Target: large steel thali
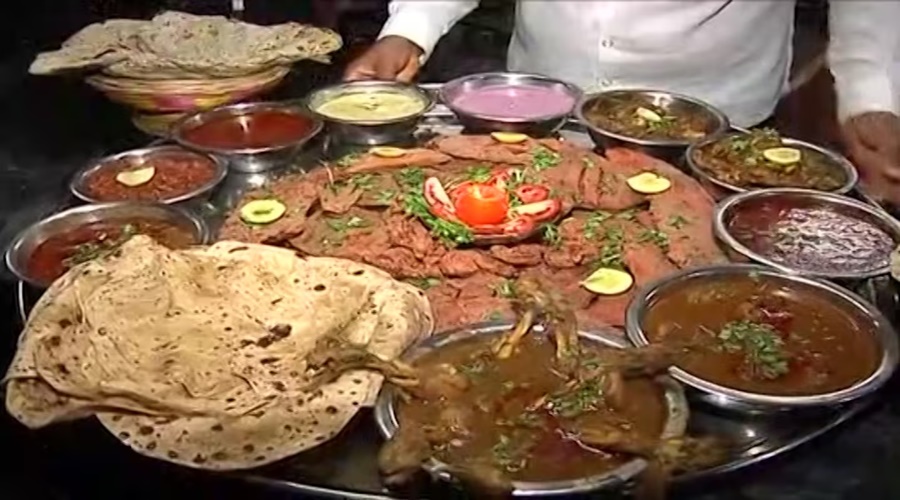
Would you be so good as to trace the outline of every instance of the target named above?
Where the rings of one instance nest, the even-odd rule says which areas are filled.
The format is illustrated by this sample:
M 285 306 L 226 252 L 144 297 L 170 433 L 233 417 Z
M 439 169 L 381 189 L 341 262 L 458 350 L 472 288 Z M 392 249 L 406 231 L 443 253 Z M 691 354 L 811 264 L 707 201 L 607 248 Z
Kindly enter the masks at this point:
M 236 474 L 250 482 L 295 493 L 337 498 L 392 498 L 381 483 L 375 458 L 382 440 L 369 410 L 364 411 L 338 436 L 322 446 L 272 465 Z M 735 445 L 730 459 L 721 465 L 678 477 L 675 482 L 681 483 L 700 480 L 744 468 L 784 453 L 833 429 L 862 411 L 874 401 L 871 396 L 846 405 L 833 408 L 786 415 L 751 416 L 721 413 L 703 405 L 692 405 L 689 430 L 698 434 L 710 434 L 723 436 Z M 214 231 L 248 190 L 260 187 L 283 174 L 314 168 L 323 160 L 333 160 L 353 152 L 323 136 L 302 153 L 291 168 L 262 173 L 246 173 L 232 172 L 209 201 L 193 204 L 186 207 L 204 218 Z M 858 284 L 856 291 L 870 300 L 894 320 L 893 314 L 899 301 L 890 277 L 882 277 Z M 418 128 L 416 140 L 421 141 L 436 135 L 460 134 L 463 129 L 446 108 L 439 106 L 429 112 Z M 559 133 L 563 138 L 585 148 L 593 148 L 593 143 L 585 130 L 575 122 L 568 122 Z M 20 313 L 24 319 L 39 294 L 20 281 L 17 298 Z M 431 498 L 455 495 L 445 486 L 438 485 L 426 494 Z

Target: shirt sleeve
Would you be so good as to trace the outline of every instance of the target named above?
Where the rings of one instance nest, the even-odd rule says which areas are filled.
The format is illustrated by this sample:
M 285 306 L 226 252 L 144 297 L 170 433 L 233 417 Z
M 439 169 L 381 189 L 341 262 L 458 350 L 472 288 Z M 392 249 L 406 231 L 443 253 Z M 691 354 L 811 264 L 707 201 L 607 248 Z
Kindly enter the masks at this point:
M 893 66 L 897 61 L 900 50 L 900 32 L 896 25 L 900 17 L 900 2 L 892 0 L 832 0 L 829 5 L 830 13 L 829 25 L 831 36 L 828 55 L 830 68 L 835 80 L 835 86 L 838 99 L 838 118 L 842 121 L 856 114 L 873 111 L 900 112 L 900 96 L 894 95 Z
M 379 39 L 388 36 L 399 36 L 407 39 L 419 46 L 424 52 L 422 60 L 427 60 L 440 38 L 449 31 L 455 23 L 472 11 L 478 6 L 479 0 L 392 0 L 389 5 L 389 17 L 380 34 Z

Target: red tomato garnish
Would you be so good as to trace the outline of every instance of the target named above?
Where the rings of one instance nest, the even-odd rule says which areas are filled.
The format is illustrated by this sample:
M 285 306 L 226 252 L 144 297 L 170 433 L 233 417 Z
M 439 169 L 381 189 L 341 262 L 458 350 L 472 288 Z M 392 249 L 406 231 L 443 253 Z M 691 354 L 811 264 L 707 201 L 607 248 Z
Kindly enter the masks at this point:
M 555 218 L 559 213 L 562 207 L 561 202 L 557 199 L 549 199 L 519 206 L 510 209 L 510 217 L 522 216 L 526 216 L 536 221 L 541 222 Z
M 457 217 L 463 222 L 472 226 L 498 224 L 506 220 L 509 204 L 506 192 L 494 186 L 485 184 L 474 184 L 463 190 L 458 190 L 458 197 L 454 200 Z
M 439 179 L 435 177 L 429 177 L 424 183 L 423 189 L 426 202 L 430 205 L 432 209 L 439 209 L 445 212 L 453 213 L 453 204 L 450 199 Z
M 531 232 L 534 228 L 535 224 L 534 220 L 528 217 L 519 217 L 500 224 L 478 225 L 471 226 L 474 233 L 481 235 L 508 235 L 513 236 L 522 235 Z
M 502 190 L 506 190 L 511 177 L 509 170 L 502 170 L 492 174 L 492 175 L 488 183 Z
M 550 189 L 541 185 L 527 184 L 518 187 L 515 191 L 516 197 L 524 204 L 528 204 L 547 200 L 550 196 Z

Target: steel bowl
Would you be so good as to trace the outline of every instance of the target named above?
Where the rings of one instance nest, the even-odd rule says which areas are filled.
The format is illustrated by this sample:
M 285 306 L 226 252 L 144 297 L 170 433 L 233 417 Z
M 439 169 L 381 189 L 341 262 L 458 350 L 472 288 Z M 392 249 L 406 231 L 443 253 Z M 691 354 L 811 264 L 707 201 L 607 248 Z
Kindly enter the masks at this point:
M 889 321 L 874 307 L 859 296 L 840 286 L 829 282 L 786 273 L 772 268 L 751 264 L 732 264 L 687 270 L 662 279 L 640 290 L 630 304 L 626 314 L 626 335 L 635 346 L 647 346 L 650 342 L 643 328 L 644 318 L 660 298 L 691 282 L 702 280 L 713 280 L 729 276 L 754 276 L 775 280 L 792 286 L 813 289 L 830 297 L 835 305 L 856 311 L 870 323 L 882 351 L 882 359 L 875 371 L 868 377 L 847 388 L 829 393 L 803 396 L 776 396 L 733 389 L 699 377 L 677 367 L 669 369 L 672 377 L 693 389 L 697 398 L 703 402 L 727 410 L 753 414 L 770 413 L 815 408 L 826 408 L 856 400 L 872 393 L 884 385 L 892 376 L 900 359 L 897 335 Z
M 674 113 L 688 113 L 703 116 L 707 124 L 707 137 L 715 137 L 725 133 L 730 129 L 730 123 L 726 115 L 708 103 L 689 96 L 665 91 L 644 89 L 617 89 L 586 95 L 576 107 L 575 112 L 577 119 L 587 130 L 594 143 L 600 148 L 625 147 L 638 150 L 647 154 L 669 161 L 680 161 L 686 148 L 696 141 L 668 139 L 664 140 L 640 139 L 626 136 L 598 126 L 586 117 L 586 113 L 589 109 L 615 98 L 634 96 L 642 97 L 655 106 Z
M 289 165 L 308 142 L 321 132 L 324 123 L 307 111 L 302 104 L 287 102 L 256 102 L 228 105 L 188 115 L 174 123 L 170 130 L 171 138 L 180 145 L 188 149 L 208 154 L 221 159 L 230 170 L 246 173 L 258 173 Z M 235 149 L 211 147 L 192 142 L 184 136 L 188 131 L 210 122 L 226 118 L 247 116 L 259 111 L 275 111 L 295 114 L 310 122 L 310 128 L 305 135 L 287 144 L 258 148 Z
M 715 235 L 729 250 L 754 262 L 774 268 L 784 272 L 802 275 L 809 277 L 843 281 L 857 281 L 889 274 L 890 270 L 890 263 L 884 265 L 850 273 L 831 273 L 808 269 L 795 268 L 775 261 L 757 253 L 738 241 L 728 230 L 728 226 L 735 213 L 747 204 L 773 198 L 814 202 L 816 205 L 834 209 L 860 220 L 872 223 L 889 234 L 896 244 L 900 244 L 900 223 L 881 209 L 845 196 L 812 190 L 796 188 L 772 188 L 746 192 L 732 196 L 717 205 L 714 213 L 713 226 Z
M 340 83 L 316 90 L 307 96 L 306 103 L 309 110 L 328 125 L 329 135 L 339 143 L 370 146 L 394 143 L 405 143 L 409 141 L 422 117 L 434 106 L 435 101 L 430 92 L 416 86 L 390 81 L 355 81 Z M 337 97 L 350 94 L 363 94 L 376 92 L 388 92 L 406 95 L 421 101 L 424 107 L 417 113 L 391 120 L 344 120 L 321 114 L 317 110 L 325 103 Z
M 183 194 L 158 200 L 157 202 L 165 204 L 171 204 L 194 200 L 202 200 L 207 198 L 211 193 L 225 178 L 228 171 L 224 162 L 213 156 L 193 151 L 174 145 L 162 145 L 126 151 L 105 157 L 90 163 L 75 174 L 70 182 L 69 187 L 73 195 L 82 200 L 89 203 L 100 203 L 104 201 L 94 198 L 89 192 L 87 182 L 92 175 L 101 170 L 111 163 L 124 159 L 131 160 L 137 164 L 143 163 L 158 155 L 177 155 L 208 162 L 213 165 L 215 172 L 213 178 L 207 182 Z
M 455 100 L 461 95 L 471 91 L 487 87 L 525 85 L 556 89 L 572 97 L 574 104 L 581 99 L 582 91 L 574 85 L 563 81 L 535 74 L 499 72 L 491 72 L 464 76 L 443 84 L 438 91 L 440 101 L 456 115 L 461 125 L 468 131 L 483 133 L 498 131 L 522 133 L 535 137 L 551 136 L 565 124 L 571 114 L 572 108 L 565 112 L 536 118 L 528 118 L 518 119 L 467 112 L 454 105 Z
M 49 216 L 30 226 L 16 236 L 6 253 L 5 260 L 8 268 L 20 279 L 38 288 L 44 288 L 48 285 L 39 281 L 28 272 L 28 261 L 33 251 L 50 237 L 89 223 L 107 220 L 127 219 L 133 217 L 165 221 L 187 229 L 192 233 L 196 244 L 207 244 L 210 239 L 210 233 L 206 225 L 200 218 L 189 212 L 173 206 L 156 203 L 128 202 L 109 202 L 78 206 Z
M 643 471 L 647 464 L 644 459 L 634 459 L 613 470 L 590 477 L 570 480 L 547 482 L 513 482 L 515 497 L 535 497 L 576 494 L 602 490 L 612 490 L 621 488 Z M 411 362 L 428 353 L 453 343 L 479 335 L 497 336 L 509 331 L 514 325 L 509 322 L 489 322 L 468 326 L 433 336 L 413 346 L 404 353 L 401 359 L 406 362 Z M 684 435 L 689 417 L 689 408 L 682 387 L 669 377 L 658 377 L 658 383 L 662 384 L 669 415 L 660 439 L 678 437 Z M 374 414 L 379 430 L 385 439 L 389 439 L 400 429 L 396 411 L 396 404 L 399 399 L 398 392 L 387 384 L 380 393 L 374 409 Z M 578 332 L 583 341 L 592 342 L 617 348 L 631 347 L 614 331 L 591 330 Z M 433 478 L 446 481 L 453 481 L 441 462 L 433 459 L 422 466 Z M 536 325 L 532 333 L 543 334 L 544 329 Z
M 738 186 L 719 180 L 702 168 L 694 159 L 696 152 L 702 148 L 720 140 L 737 135 L 750 133 L 749 131 L 739 130 L 717 137 L 710 137 L 689 146 L 684 155 L 684 162 L 692 175 L 696 177 L 704 186 L 713 191 L 723 192 L 727 194 L 741 193 L 754 190 Z M 840 154 L 823 147 L 807 142 L 790 138 L 782 138 L 782 143 L 788 147 L 811 150 L 820 153 L 833 162 L 834 166 L 844 172 L 847 179 L 844 185 L 831 192 L 837 194 L 845 194 L 851 191 L 856 185 L 859 179 L 858 172 L 852 163 Z

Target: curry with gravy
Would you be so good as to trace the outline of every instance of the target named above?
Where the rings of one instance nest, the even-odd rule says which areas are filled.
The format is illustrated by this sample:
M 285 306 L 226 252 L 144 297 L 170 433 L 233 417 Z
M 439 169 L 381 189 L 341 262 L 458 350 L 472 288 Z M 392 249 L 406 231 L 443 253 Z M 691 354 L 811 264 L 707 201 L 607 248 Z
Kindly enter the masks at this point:
M 627 94 L 599 98 L 586 103 L 583 115 L 593 125 L 611 132 L 634 139 L 651 140 L 671 140 L 692 142 L 707 137 L 709 127 L 708 118 L 688 109 L 678 109 L 674 106 L 660 106 L 653 103 L 652 99 L 636 94 Z
M 679 360 L 678 366 L 698 377 L 723 386 L 752 393 L 781 396 L 805 396 L 830 393 L 850 387 L 874 373 L 881 358 L 876 334 L 868 328 L 862 313 L 834 302 L 833 298 L 811 287 L 770 277 L 747 275 L 728 275 L 723 277 L 696 279 L 662 295 L 650 305 L 641 327 L 651 344 L 688 343 L 699 347 Z

